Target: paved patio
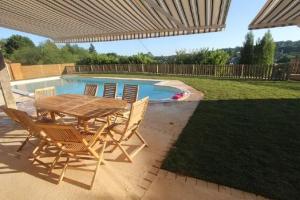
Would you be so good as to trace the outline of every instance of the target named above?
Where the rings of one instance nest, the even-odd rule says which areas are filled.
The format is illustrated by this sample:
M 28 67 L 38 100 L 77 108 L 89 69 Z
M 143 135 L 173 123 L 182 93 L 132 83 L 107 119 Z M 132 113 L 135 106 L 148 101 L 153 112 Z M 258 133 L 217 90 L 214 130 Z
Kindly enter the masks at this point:
M 187 177 L 183 177 L 160 169 L 160 166 L 167 152 L 183 129 L 194 110 L 203 96 L 201 92 L 199 92 L 188 86 L 183 86 L 191 91 L 191 95 L 183 101 L 168 103 L 151 103 L 149 107 L 140 131 L 150 146 L 142 150 L 135 158 L 133 163 L 126 162 L 120 151 L 116 151 L 112 154 L 104 154 L 107 160 L 106 164 L 101 166 L 92 190 L 87 189 L 91 181 L 92 173 L 88 170 L 92 167 L 95 167 L 92 161 L 79 162 L 74 160 L 70 165 L 80 167 L 80 169 L 68 169 L 64 179 L 60 185 L 56 183 L 62 167 L 57 167 L 49 177 L 46 167 L 38 163 L 32 164 L 29 158 L 34 146 L 29 144 L 19 153 L 15 152 L 25 138 L 26 134 L 3 113 L 0 112 L 0 172 L 1 182 L 0 193 L 1 199 L 103 199 L 259 199 L 263 198 L 233 189 L 202 181 Z M 16 95 L 19 109 L 25 110 L 30 113 L 34 113 L 33 104 L 33 100 L 29 98 Z M 50 163 L 53 158 L 47 157 L 42 161 Z M 184 85 L 178 81 L 173 84 Z M 33 139 L 31 143 L 37 143 Z M 132 145 L 128 148 L 135 148 Z M 135 144 L 133 140 L 130 144 Z

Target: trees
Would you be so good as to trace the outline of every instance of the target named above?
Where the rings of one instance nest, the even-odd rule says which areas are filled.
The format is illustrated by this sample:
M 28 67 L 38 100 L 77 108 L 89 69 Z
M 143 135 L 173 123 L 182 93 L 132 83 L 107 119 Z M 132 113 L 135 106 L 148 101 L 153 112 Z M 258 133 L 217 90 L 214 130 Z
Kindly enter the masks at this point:
M 6 57 L 15 62 L 19 62 L 26 65 L 33 64 L 46 64 L 67 63 L 73 63 L 77 61 L 82 57 L 89 55 L 89 51 L 76 45 L 72 45 L 68 44 L 62 47 L 58 47 L 56 44 L 49 40 L 45 42 L 40 44 L 36 47 L 30 39 L 15 35 L 11 37 L 6 41 L 3 40 L 0 45 L 4 46 L 5 52 L 6 52 L 8 46 L 12 47 L 14 43 L 13 52 L 10 54 L 6 54 Z
M 93 44 L 91 42 L 89 49 L 88 48 L 89 52 L 90 53 L 96 53 L 96 50 Z
M 217 50 L 215 51 L 210 51 L 209 56 L 207 62 L 207 64 L 220 65 L 224 65 L 228 63 L 229 59 L 229 57 L 230 57 L 228 53 L 222 50 Z
M 228 63 L 229 58 L 229 54 L 226 52 L 222 50 L 215 50 L 203 49 L 199 49 L 201 50 L 190 52 L 192 53 L 187 53 L 187 52 L 183 50 L 179 51 L 176 52 L 175 61 L 176 64 L 204 64 L 223 65 L 227 63 Z
M 40 49 L 41 48 L 35 47 L 23 47 L 23 48 L 13 51 L 15 52 L 11 55 L 10 59 L 14 62 L 23 63 L 21 64 L 28 65 L 37 64 L 39 63 L 42 56 Z
M 94 45 L 90 43 L 90 49 L 85 49 L 75 45 L 67 44 L 63 46 L 58 46 L 50 40 L 35 46 L 33 42 L 28 38 L 16 35 L 12 36 L 9 39 L 0 39 L 0 47 L 4 57 L 11 60 L 14 62 L 20 62 L 24 64 L 36 64 L 67 63 L 77 62 L 81 64 L 112 64 L 116 63 L 121 64 L 138 64 L 142 63 L 146 64 L 150 63 L 181 64 L 206 64 L 223 65 L 229 62 L 229 58 L 235 58 L 233 63 L 237 63 L 241 54 L 241 64 L 272 64 L 274 61 L 274 53 L 276 50 L 276 62 L 286 62 L 300 54 L 300 41 L 291 42 L 293 41 L 277 42 L 277 48 L 275 48 L 271 33 L 267 32 L 262 39 L 258 39 L 254 46 L 254 37 L 252 32 L 250 32 L 246 35 L 243 47 L 227 48 L 219 50 L 215 50 L 206 48 L 189 52 L 182 50 L 176 52 L 176 55 L 155 57 L 150 53 L 141 53 L 130 56 L 122 56 L 115 53 L 97 54 Z M 29 52 L 31 48 L 33 52 Z
M 258 64 L 273 64 L 274 62 L 275 50 L 276 46 L 273 39 L 271 34 L 269 30 L 268 32 L 266 32 L 262 39 L 260 41 L 258 45 L 258 50 L 259 48 L 258 54 L 256 55 L 259 59 L 258 60 Z
M 6 57 L 6 53 L 5 48 L 6 40 L 2 39 L 0 39 L 0 52 L 4 55 L 2 56 Z
M 247 33 L 245 37 L 245 41 L 241 50 L 241 54 L 240 61 L 241 64 L 252 64 L 254 59 L 254 36 L 252 32 L 253 31 L 251 31 Z
M 41 58 L 39 62 L 39 64 L 52 64 L 63 63 L 64 61 L 62 58 L 62 54 L 59 48 L 54 43 L 49 40 L 46 41 L 46 42 L 39 45 L 39 47 L 41 50 L 41 54 L 42 54 Z
M 108 64 L 149 64 L 154 63 L 156 62 L 153 55 L 152 55 L 148 53 L 147 54 L 141 53 L 127 57 L 128 56 L 120 56 L 114 53 L 101 54 L 93 53 L 95 54 L 90 54 L 84 57 L 77 61 L 77 64 L 82 65 L 89 65 Z
M 146 53 L 138 53 L 138 54 L 131 56 L 128 57 L 129 63 L 134 64 L 151 64 L 155 63 L 155 60 L 152 54 L 148 53 L 144 54 Z
M 3 51 L 5 47 L 6 41 L 7 40 L 1 39 L 0 40 L 0 50 Z
M 119 59 L 118 56 L 106 54 L 102 54 L 92 53 L 94 54 L 90 54 L 84 57 L 83 57 L 76 62 L 76 64 L 83 65 L 92 65 L 109 64 L 115 64 L 119 63 Z
M 12 36 L 8 38 L 4 46 L 5 50 L 8 55 L 11 55 L 14 51 L 24 47 L 35 47 L 34 43 L 27 37 L 22 36 L 18 35 L 12 35 Z
M 240 63 L 243 64 L 272 64 L 274 63 L 275 51 L 276 46 L 270 31 L 267 31 L 261 40 L 260 37 L 256 42 L 255 46 L 253 46 L 254 37 L 252 32 L 250 32 L 245 36 L 246 40 L 244 43 L 244 45 L 241 50 L 241 54 Z

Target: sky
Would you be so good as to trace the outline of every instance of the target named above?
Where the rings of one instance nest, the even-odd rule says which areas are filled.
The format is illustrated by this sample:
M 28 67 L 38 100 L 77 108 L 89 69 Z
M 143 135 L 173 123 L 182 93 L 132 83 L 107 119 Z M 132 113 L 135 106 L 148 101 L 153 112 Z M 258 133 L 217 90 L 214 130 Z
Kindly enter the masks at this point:
M 228 13 L 225 30 L 220 32 L 189 35 L 169 37 L 134 40 L 121 41 L 103 42 L 97 42 L 93 43 L 98 53 L 106 53 L 113 52 L 122 55 L 130 55 L 142 52 L 146 53 L 149 52 L 156 56 L 167 55 L 173 55 L 179 50 L 185 50 L 190 51 L 202 48 L 211 48 L 215 49 L 222 48 L 241 46 L 248 31 L 248 26 L 265 3 L 267 0 L 232 0 Z M 300 40 L 300 29 L 296 26 L 289 26 L 291 27 L 272 28 L 270 30 L 275 41 L 282 41 L 291 40 L 293 41 Z M 36 45 L 46 40 L 47 38 L 34 35 L 0 27 L 0 39 L 7 38 L 14 34 L 19 34 L 28 37 L 33 40 Z M 268 29 L 262 29 L 260 30 L 254 30 L 255 39 L 261 38 Z M 79 43 L 80 47 L 88 48 L 90 44 L 88 43 Z

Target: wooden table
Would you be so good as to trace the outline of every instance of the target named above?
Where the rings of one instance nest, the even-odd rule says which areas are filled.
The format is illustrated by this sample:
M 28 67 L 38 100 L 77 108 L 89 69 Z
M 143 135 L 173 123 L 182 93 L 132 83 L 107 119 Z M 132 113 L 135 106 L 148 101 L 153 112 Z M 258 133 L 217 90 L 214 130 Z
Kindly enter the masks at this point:
M 116 99 L 98 97 L 81 95 L 71 94 L 63 94 L 65 95 L 52 96 L 40 98 L 35 104 L 37 109 L 48 110 L 51 114 L 51 118 L 55 121 L 55 117 L 54 113 L 61 113 L 77 117 L 79 121 L 84 121 L 84 128 L 88 130 L 87 121 L 93 118 L 100 117 L 105 117 L 116 113 L 123 109 L 127 107 L 127 102 L 122 100 Z

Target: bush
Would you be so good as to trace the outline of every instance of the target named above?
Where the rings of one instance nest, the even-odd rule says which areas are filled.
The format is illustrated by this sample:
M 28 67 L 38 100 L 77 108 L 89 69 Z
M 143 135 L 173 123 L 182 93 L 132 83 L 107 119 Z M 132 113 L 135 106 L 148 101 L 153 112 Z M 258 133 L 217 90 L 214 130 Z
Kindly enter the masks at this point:
M 216 50 L 202 49 L 198 51 L 194 51 L 191 53 L 186 53 L 186 51 L 180 51 L 176 52 L 175 63 L 178 64 L 203 64 L 222 65 L 227 64 L 229 60 L 229 56 L 230 57 L 228 53 L 222 50 Z

